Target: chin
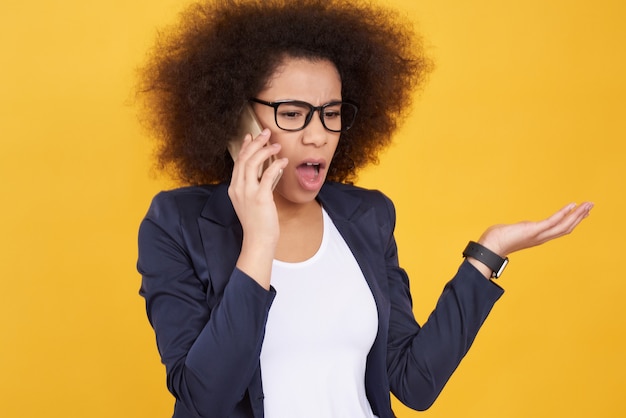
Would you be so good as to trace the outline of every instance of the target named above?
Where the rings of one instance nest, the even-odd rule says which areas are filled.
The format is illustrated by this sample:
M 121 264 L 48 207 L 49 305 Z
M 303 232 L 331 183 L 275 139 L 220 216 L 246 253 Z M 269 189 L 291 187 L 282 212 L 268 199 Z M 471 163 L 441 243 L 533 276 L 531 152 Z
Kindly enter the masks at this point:
M 281 200 L 295 204 L 306 204 L 316 200 L 317 195 L 318 195 L 321 188 L 322 182 L 320 186 L 314 189 L 308 188 L 304 188 L 297 184 L 290 186 L 283 184 L 279 183 L 276 188 L 274 193 L 280 196 Z

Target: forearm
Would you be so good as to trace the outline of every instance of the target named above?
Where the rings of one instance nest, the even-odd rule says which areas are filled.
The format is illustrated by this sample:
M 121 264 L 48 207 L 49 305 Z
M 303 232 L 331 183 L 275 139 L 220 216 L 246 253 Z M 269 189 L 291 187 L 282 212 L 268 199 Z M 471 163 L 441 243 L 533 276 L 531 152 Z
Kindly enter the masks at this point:
M 266 318 L 275 293 L 272 289 L 266 290 L 234 266 L 230 277 L 224 278 L 198 276 L 184 242 L 152 221 L 146 219 L 140 228 L 138 269 L 142 276 L 141 295 L 145 298 L 148 317 L 155 331 L 162 362 L 166 365 L 169 389 L 186 408 L 201 416 L 227 416 L 241 399 L 257 367 Z M 215 280 L 224 280 L 226 284 L 223 290 Z
M 477 333 L 492 307 L 503 291 L 493 283 L 484 280 L 481 274 L 468 263 L 463 263 L 457 274 L 446 286 L 435 308 L 421 329 L 416 325 L 413 333 L 403 335 L 390 331 L 390 338 L 394 339 L 396 348 L 390 350 L 390 383 L 393 391 L 400 400 L 412 408 L 422 410 L 428 408 L 436 398 L 473 343 Z M 409 312 L 398 310 L 395 314 L 398 322 L 408 324 L 412 319 Z
M 226 416 L 242 398 L 258 366 L 259 358 L 268 311 L 275 293 L 266 291 L 241 272 L 235 271 L 220 303 L 212 312 L 209 320 L 189 349 L 182 362 L 168 370 L 168 381 L 175 396 L 188 407 L 193 406 L 201 416 Z

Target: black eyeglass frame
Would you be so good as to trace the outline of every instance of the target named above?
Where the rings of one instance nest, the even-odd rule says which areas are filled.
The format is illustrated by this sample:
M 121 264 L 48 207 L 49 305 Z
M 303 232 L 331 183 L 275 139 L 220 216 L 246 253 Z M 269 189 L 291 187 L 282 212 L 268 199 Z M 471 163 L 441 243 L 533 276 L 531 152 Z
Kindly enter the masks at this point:
M 341 133 L 348 131 L 353 126 L 358 110 L 358 106 L 354 103 L 346 101 L 335 101 L 324 104 L 320 106 L 314 106 L 311 104 L 303 101 L 295 100 L 283 100 L 272 102 L 270 102 L 255 98 L 250 98 L 249 101 L 272 107 L 274 110 L 274 115 L 276 126 L 282 130 L 292 132 L 300 131 L 306 128 L 312 119 L 314 113 L 317 111 L 321 122 L 324 128 L 330 132 Z M 278 122 L 277 115 L 277 109 L 282 104 L 293 104 L 300 105 L 310 108 L 302 127 L 295 129 L 289 129 L 281 127 Z M 351 122 L 348 126 L 343 127 L 343 119 L 342 122 L 342 130 L 337 130 L 331 129 L 327 127 L 324 120 L 323 111 L 325 108 L 337 105 L 346 105 L 351 106 L 354 110 L 354 116 Z

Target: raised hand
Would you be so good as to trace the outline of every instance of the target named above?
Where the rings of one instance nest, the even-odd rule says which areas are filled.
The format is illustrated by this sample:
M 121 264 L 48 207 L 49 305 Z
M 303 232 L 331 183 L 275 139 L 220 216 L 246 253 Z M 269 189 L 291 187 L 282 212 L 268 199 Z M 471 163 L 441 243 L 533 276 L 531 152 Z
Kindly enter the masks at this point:
M 228 191 L 229 196 L 243 229 L 243 237 L 242 250 L 236 266 L 265 287 L 269 289 L 269 278 L 271 270 L 271 265 L 279 236 L 278 216 L 273 197 L 272 188 L 275 179 L 279 176 L 281 171 L 287 164 L 287 159 L 277 159 L 264 171 L 262 177 L 258 177 L 259 169 L 266 160 L 280 151 L 280 145 L 271 143 L 267 146 L 270 136 L 270 131 L 266 129 L 254 139 L 248 134 L 245 138 L 234 165 L 232 178 Z
M 491 226 L 483 233 L 478 242 L 503 258 L 514 252 L 539 245 L 570 233 L 588 216 L 593 204 L 589 202 L 585 202 L 579 205 L 569 204 L 546 219 L 537 222 L 525 221 L 513 224 L 497 225 Z M 491 270 L 474 258 L 467 259 L 487 277 L 491 277 Z

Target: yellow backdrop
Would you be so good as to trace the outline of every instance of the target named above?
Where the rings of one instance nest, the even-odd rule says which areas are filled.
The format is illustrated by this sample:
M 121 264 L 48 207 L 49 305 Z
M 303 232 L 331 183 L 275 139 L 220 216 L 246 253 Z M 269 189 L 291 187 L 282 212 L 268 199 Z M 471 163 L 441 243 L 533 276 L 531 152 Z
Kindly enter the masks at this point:
M 593 200 L 596 205 L 591 217 L 570 237 L 513 256 L 501 283 L 507 291 L 490 316 L 470 352 L 432 409 L 420 414 L 396 405 L 398 417 L 625 417 L 626 330 L 625 305 L 626 284 L 622 272 L 626 237 L 625 204 L 626 3 L 620 0 L 573 1 L 513 0 L 446 0 L 417 2 L 397 0 L 388 2 L 402 8 L 419 23 L 437 67 L 393 147 L 383 155 L 381 164 L 363 173 L 359 184 L 384 190 L 397 204 L 400 257 L 412 278 L 416 317 L 423 322 L 432 308 L 441 289 L 457 268 L 463 246 L 493 223 L 541 218 L 571 201 Z M 164 374 L 138 292 L 140 277 L 135 271 L 137 227 L 154 193 L 173 184 L 150 173 L 150 143 L 138 128 L 130 94 L 135 69 L 162 24 L 172 21 L 183 6 L 179 0 L 89 2 L 73 0 L 27 2 L 4 0 L 0 17 L 0 172 L 2 187 L 0 211 L 0 415 L 7 417 L 171 417 L 172 400 L 165 388 Z

